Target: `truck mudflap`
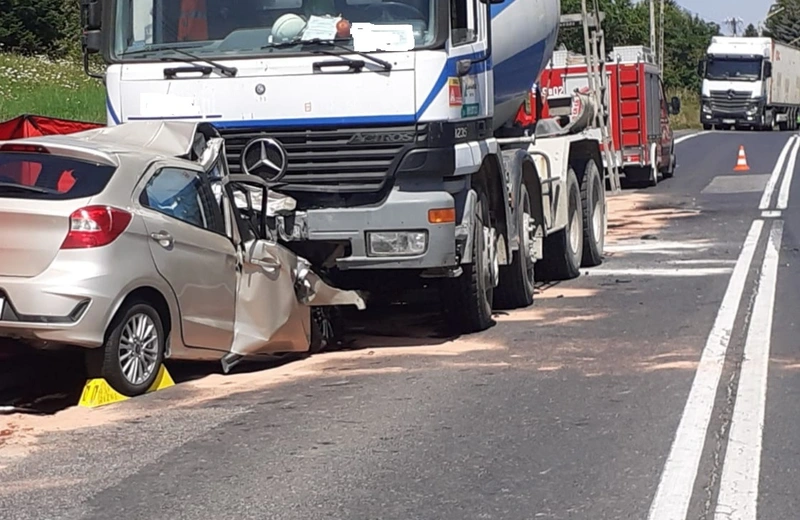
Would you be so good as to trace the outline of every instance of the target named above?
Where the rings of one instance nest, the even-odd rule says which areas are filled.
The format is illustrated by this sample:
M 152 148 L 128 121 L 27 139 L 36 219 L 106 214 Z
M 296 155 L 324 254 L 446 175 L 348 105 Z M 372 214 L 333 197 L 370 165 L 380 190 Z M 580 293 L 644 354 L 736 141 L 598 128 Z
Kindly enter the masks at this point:
M 241 273 L 238 281 L 234 337 L 230 353 L 237 356 L 284 352 L 304 352 L 309 350 L 311 338 L 311 307 L 342 305 L 352 305 L 363 311 L 365 302 L 358 292 L 337 289 L 324 282 L 311 268 L 310 264 L 282 245 L 264 240 L 251 240 L 245 244 Z

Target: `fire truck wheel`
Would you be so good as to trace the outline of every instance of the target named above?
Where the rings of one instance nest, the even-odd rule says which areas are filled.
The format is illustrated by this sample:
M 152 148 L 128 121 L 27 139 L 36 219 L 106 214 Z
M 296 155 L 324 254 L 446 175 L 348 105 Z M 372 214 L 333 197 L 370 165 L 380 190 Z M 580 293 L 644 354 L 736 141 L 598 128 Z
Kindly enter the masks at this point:
M 676 163 L 674 152 L 674 143 L 670 152 L 669 159 L 669 163 L 666 168 L 662 171 L 662 175 L 664 179 L 668 179 L 673 177 L 675 169 Z
M 513 253 L 512 264 L 505 266 L 501 266 L 499 283 L 494 294 L 494 307 L 500 309 L 511 309 L 528 307 L 533 303 L 535 282 L 533 249 L 536 231 L 536 223 L 533 219 L 529 194 L 526 186 L 522 183 L 517 216 L 520 243 L 518 250 Z
M 488 198 L 483 191 L 478 191 L 478 201 L 473 229 L 472 263 L 462 265 L 463 273 L 456 278 L 446 278 L 441 281 L 440 296 L 444 318 L 450 331 L 457 334 L 465 334 L 483 331 L 493 325 L 492 308 L 494 289 L 494 282 L 492 274 L 491 263 L 496 261 L 496 256 L 489 244 L 487 229 L 491 227 Z
M 586 162 L 581 190 L 581 205 L 583 212 L 583 249 L 581 267 L 593 267 L 601 264 L 604 247 L 605 213 L 605 193 L 596 161 L 591 160 Z
M 537 279 L 551 281 L 572 279 L 579 276 L 582 262 L 584 232 L 583 231 L 583 218 L 580 188 L 574 170 L 570 166 L 567 181 L 568 207 L 568 215 L 567 224 L 565 228 L 546 237 L 544 244 L 544 258 L 536 263 L 535 270 Z

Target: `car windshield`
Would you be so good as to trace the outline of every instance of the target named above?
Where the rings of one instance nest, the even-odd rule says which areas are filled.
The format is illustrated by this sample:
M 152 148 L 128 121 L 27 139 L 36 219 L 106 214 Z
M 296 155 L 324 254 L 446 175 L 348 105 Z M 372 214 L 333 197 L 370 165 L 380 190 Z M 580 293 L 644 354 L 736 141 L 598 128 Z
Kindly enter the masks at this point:
M 242 55 L 299 51 L 304 50 L 301 45 L 293 46 L 287 42 L 313 39 L 336 40 L 346 46 L 366 52 L 381 50 L 406 50 L 430 45 L 435 39 L 434 28 L 435 0 L 394 0 L 390 2 L 379 0 L 238 0 L 234 2 L 227 0 L 118 0 L 116 6 L 115 29 L 113 37 L 115 56 L 119 59 L 146 59 L 175 57 L 174 49 L 191 49 L 192 54 L 205 58 L 220 57 L 238 57 Z M 340 18 L 350 23 L 338 23 Z
M 65 200 L 89 197 L 99 194 L 105 187 L 115 171 L 114 167 L 49 154 L 37 153 L 0 152 L 0 198 L 23 198 L 53 200 Z
M 707 61 L 706 78 L 714 80 L 753 81 L 761 79 L 761 60 L 756 60 L 726 59 L 714 58 Z

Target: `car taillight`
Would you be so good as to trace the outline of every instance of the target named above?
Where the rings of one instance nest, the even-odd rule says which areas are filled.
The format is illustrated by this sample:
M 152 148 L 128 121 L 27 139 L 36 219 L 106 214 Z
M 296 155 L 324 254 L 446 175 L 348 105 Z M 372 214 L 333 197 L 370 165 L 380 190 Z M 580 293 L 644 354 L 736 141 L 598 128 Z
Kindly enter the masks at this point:
M 60 249 L 74 249 L 98 247 L 107 245 L 114 241 L 127 227 L 132 219 L 132 215 L 126 211 L 108 206 L 88 206 L 75 211 L 70 215 L 70 230 Z

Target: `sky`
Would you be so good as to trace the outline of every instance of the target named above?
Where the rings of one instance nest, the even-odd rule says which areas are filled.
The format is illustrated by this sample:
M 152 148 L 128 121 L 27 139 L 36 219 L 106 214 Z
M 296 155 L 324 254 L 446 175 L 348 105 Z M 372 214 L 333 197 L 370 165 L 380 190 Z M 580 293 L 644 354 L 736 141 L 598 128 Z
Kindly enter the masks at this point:
M 722 24 L 725 18 L 730 17 L 741 17 L 745 22 L 745 26 L 749 23 L 756 25 L 765 17 L 770 6 L 774 2 L 771 0 L 676 0 L 679 5 L 707 20 Z M 728 32 L 728 28 L 723 25 L 723 32 Z

